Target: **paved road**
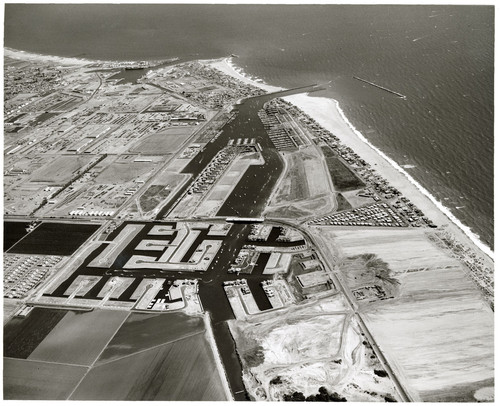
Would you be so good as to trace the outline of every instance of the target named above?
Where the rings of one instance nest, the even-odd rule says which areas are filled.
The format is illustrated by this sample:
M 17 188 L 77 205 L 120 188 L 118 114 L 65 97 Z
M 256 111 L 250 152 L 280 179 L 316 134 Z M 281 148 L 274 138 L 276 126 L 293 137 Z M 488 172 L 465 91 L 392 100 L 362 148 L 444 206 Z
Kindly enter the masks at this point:
M 337 287 L 344 295 L 366 339 L 372 347 L 389 376 L 393 382 L 402 401 L 407 402 L 415 401 L 410 396 L 399 380 L 391 366 L 387 360 L 383 352 L 376 342 L 358 311 L 358 305 L 356 300 L 352 294 L 350 289 L 346 288 L 335 272 L 335 261 L 328 249 L 320 238 L 313 238 L 316 236 L 310 234 L 308 230 L 301 226 L 290 222 L 274 219 L 269 221 L 287 226 L 291 226 L 302 232 L 308 242 L 314 247 L 316 247 L 316 251 L 322 262 L 330 267 L 327 271 Z

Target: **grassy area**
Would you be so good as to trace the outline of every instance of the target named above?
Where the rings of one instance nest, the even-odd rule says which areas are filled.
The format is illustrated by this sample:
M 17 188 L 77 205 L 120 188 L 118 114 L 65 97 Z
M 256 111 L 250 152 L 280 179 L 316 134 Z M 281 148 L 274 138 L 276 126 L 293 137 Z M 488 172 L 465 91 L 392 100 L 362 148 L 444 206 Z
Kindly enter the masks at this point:
M 339 158 L 335 156 L 330 148 L 323 145 L 321 148 L 325 156 L 326 162 L 334 185 L 335 189 L 339 191 L 343 191 L 352 190 L 364 187 L 365 185 Z
M 152 210 L 170 194 L 170 189 L 167 189 L 165 185 L 151 185 L 146 191 L 140 198 L 140 204 L 143 211 L 148 212 Z
M 290 193 L 287 201 L 300 200 L 305 199 L 309 197 L 309 193 L 307 179 L 305 170 L 304 166 L 304 162 L 299 155 L 295 154 L 291 156 L 289 164 L 289 173 L 287 174 L 290 178 L 291 182 Z
M 352 206 L 351 205 L 341 193 L 337 193 L 336 195 L 337 205 L 337 211 L 351 210 L 352 208 Z

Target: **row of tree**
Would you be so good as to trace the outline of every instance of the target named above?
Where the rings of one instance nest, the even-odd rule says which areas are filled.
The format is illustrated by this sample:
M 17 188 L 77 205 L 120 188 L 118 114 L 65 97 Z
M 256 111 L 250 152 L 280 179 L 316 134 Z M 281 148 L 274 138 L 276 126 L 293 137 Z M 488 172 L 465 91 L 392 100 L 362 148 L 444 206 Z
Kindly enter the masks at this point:
M 282 398 L 286 401 L 306 401 L 327 402 L 345 402 L 348 400 L 344 397 L 335 392 L 329 394 L 328 390 L 324 387 L 319 387 L 318 394 L 306 396 L 301 392 L 295 392 L 291 394 L 285 394 Z

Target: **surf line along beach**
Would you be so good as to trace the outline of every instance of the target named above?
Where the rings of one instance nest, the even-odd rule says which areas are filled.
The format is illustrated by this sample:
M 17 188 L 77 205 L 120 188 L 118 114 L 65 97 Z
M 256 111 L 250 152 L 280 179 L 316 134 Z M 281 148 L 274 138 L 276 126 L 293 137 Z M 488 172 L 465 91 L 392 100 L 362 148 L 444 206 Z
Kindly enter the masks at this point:
M 349 121 L 342 110 L 338 101 L 329 98 L 312 96 L 305 94 L 298 94 L 284 97 L 285 100 L 295 105 L 329 131 L 340 139 L 343 144 L 351 148 L 367 162 L 394 187 L 396 188 L 414 204 L 435 224 L 439 227 L 443 227 L 454 236 L 456 240 L 470 248 L 478 255 L 490 261 L 494 258 L 494 252 L 475 235 L 471 229 L 463 224 L 427 190 L 414 179 L 399 165 L 382 151 L 370 143 Z M 269 92 L 274 92 L 285 88 L 268 85 L 260 80 L 256 80 L 245 75 L 243 71 L 234 65 L 230 57 L 209 61 L 202 61 L 219 70 L 238 79 Z
M 427 190 L 414 179 L 399 165 L 379 149 L 370 143 L 349 121 L 342 110 L 338 101 L 331 98 L 311 96 L 304 94 L 283 97 L 295 105 L 340 139 L 343 144 L 351 148 L 375 169 L 382 176 L 421 210 L 435 225 L 444 227 L 461 243 L 472 249 L 475 253 L 490 261 L 494 258 L 494 254 L 490 248 L 480 240 L 478 236 L 468 227 L 463 224 L 440 202 Z M 287 89 L 281 87 L 271 86 L 256 78 L 249 78 L 241 69 L 234 65 L 231 56 L 219 59 L 211 60 L 200 60 L 199 62 L 207 64 L 246 83 L 256 86 L 268 92 L 274 92 Z M 97 62 L 89 59 L 60 57 L 32 53 L 6 48 L 4 50 L 6 56 L 16 59 L 27 59 L 37 61 L 51 61 L 55 63 L 75 65 L 84 65 Z

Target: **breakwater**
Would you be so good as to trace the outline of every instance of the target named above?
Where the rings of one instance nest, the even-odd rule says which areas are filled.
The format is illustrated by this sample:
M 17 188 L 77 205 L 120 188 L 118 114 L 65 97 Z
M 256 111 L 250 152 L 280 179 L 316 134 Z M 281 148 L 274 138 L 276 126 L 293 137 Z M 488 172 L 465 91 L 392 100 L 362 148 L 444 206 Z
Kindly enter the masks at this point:
M 360 81 L 368 84 L 372 86 L 376 87 L 380 89 L 388 92 L 394 94 L 403 99 L 406 99 L 406 96 L 399 93 L 390 89 L 384 87 L 376 84 L 367 80 L 360 78 L 356 76 L 353 76 L 353 78 Z

